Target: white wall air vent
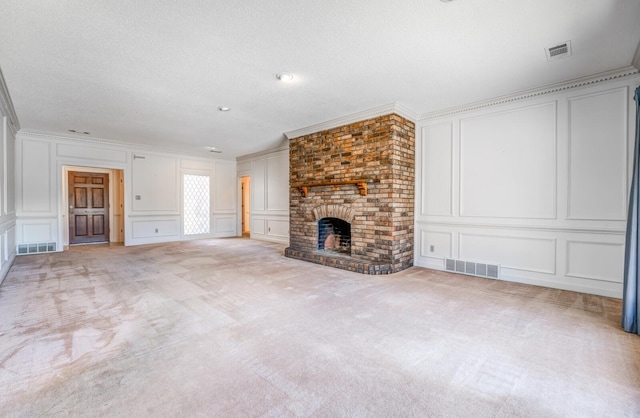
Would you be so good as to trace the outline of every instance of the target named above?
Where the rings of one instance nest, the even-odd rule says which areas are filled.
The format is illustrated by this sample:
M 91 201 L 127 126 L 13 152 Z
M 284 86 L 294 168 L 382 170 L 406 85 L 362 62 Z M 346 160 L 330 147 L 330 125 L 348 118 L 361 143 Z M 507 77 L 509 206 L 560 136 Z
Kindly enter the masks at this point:
M 488 278 L 499 279 L 499 265 L 451 259 L 446 258 L 445 261 L 445 270 L 448 271 L 457 273 L 470 275 Z
M 37 254 L 42 253 L 52 252 L 56 252 L 56 242 L 49 242 L 47 243 L 40 243 L 22 244 L 18 244 L 16 249 L 17 255 Z
M 550 47 L 546 48 L 545 50 L 547 61 L 554 61 L 554 60 L 570 56 L 572 55 L 571 45 L 571 41 L 566 41 L 566 42 Z

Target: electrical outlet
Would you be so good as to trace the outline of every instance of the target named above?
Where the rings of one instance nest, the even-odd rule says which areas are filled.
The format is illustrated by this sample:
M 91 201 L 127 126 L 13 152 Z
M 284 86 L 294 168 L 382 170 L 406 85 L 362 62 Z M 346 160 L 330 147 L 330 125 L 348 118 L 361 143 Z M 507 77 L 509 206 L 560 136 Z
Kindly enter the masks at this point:
M 434 245 L 430 245 L 430 252 L 434 252 L 435 251 L 435 247 Z
M 155 228 L 155 233 L 158 233 L 159 229 L 158 231 L 158 228 Z
M 141 200 L 141 195 L 135 195 L 135 200 Z

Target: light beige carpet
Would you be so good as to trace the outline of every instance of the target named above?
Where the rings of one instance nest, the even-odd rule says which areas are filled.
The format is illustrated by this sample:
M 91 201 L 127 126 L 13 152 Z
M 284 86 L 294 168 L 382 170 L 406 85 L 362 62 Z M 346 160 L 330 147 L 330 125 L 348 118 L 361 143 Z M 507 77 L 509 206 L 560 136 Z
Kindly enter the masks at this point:
M 282 257 L 284 246 L 245 239 L 223 239 L 129 247 L 87 246 L 60 253 L 19 257 L 0 289 L 0 416 L 264 417 L 625 417 L 640 416 L 640 338 L 620 330 L 620 300 L 413 268 L 390 276 L 366 276 Z

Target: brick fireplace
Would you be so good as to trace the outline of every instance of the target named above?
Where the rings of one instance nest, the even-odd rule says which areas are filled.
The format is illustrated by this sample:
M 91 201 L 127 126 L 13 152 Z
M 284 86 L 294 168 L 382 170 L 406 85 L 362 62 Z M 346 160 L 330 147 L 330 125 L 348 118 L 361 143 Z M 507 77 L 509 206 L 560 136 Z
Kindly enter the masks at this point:
M 414 123 L 396 114 L 391 114 L 291 139 L 290 144 L 290 245 L 285 251 L 285 256 L 325 265 L 368 274 L 387 274 L 403 270 L 413 265 L 414 221 L 415 131 Z

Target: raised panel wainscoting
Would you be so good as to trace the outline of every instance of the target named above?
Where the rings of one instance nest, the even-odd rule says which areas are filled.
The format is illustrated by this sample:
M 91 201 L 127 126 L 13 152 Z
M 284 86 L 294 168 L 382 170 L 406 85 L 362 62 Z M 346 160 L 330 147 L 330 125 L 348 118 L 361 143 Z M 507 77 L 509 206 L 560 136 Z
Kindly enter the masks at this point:
M 16 237 L 14 246 L 36 243 L 54 243 L 55 251 L 63 251 L 65 246 L 69 244 L 69 209 L 66 198 L 68 173 L 72 171 L 103 173 L 109 174 L 109 185 L 114 185 L 110 192 L 116 201 L 110 203 L 110 212 L 113 216 L 109 221 L 112 229 L 119 225 L 108 241 L 122 242 L 126 245 L 134 245 L 212 237 L 236 236 L 236 192 L 234 187 L 236 168 L 235 161 L 214 160 L 183 155 L 177 155 L 161 150 L 129 147 L 93 140 L 82 140 L 65 136 L 25 131 L 17 134 L 17 191 L 19 204 L 16 219 Z M 210 233 L 191 236 L 183 234 L 182 176 L 185 172 L 209 176 L 210 181 Z M 96 200 L 97 196 L 86 196 Z
M 16 181 L 15 140 L 17 132 L 20 128 L 17 118 L 13 109 L 3 77 L 0 72 L 0 150 L 4 151 L 0 155 L 0 284 L 2 283 L 14 261 L 16 254 Z
M 236 180 L 239 190 L 242 181 L 240 177 L 250 177 L 250 198 L 249 211 L 250 237 L 254 239 L 289 244 L 289 156 L 288 147 L 280 147 L 238 158 Z
M 445 114 L 419 117 L 416 126 L 416 240 L 415 265 L 444 270 L 446 258 L 499 265 L 499 279 L 616 297 L 622 296 L 622 274 L 629 171 L 634 127 L 632 123 L 635 107 L 629 92 L 640 82 L 640 77 L 636 74 L 619 78 L 595 79 L 588 83 L 570 84 L 542 93 L 449 112 Z

